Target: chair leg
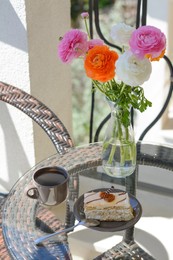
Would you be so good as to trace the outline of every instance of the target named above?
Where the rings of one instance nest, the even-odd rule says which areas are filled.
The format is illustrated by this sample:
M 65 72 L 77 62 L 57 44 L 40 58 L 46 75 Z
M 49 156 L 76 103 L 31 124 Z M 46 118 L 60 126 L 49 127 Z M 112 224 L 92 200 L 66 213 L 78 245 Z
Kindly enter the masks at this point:
M 69 194 L 68 198 L 66 202 L 66 223 L 65 227 L 68 228 L 74 226 L 75 222 L 75 217 L 73 211 L 74 204 L 77 199 L 78 199 L 79 191 L 79 177 L 78 172 L 69 171 L 69 173 L 71 176 L 71 177 L 69 185 Z
M 123 241 L 121 242 L 109 250 L 105 252 L 99 256 L 93 259 L 96 260 L 111 260 L 109 259 L 116 260 L 145 260 L 157 260 L 154 258 L 142 249 L 136 242 L 132 241 L 129 244 Z

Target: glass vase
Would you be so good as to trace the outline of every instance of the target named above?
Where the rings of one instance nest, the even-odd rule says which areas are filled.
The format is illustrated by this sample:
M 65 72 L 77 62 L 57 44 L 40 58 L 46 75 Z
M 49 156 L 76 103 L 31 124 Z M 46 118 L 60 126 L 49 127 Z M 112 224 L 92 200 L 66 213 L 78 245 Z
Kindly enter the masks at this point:
M 117 106 L 114 102 L 108 101 L 111 109 L 111 117 L 108 124 L 106 131 L 105 136 L 103 143 L 102 158 L 102 163 L 105 173 L 113 177 L 122 178 L 126 177 L 130 175 L 134 172 L 136 165 L 136 145 L 134 135 L 134 131 L 132 127 L 130 118 L 128 118 L 129 122 L 129 126 L 125 126 L 123 122 L 123 116 L 127 116 L 130 117 L 130 111 L 124 111 L 122 107 Z

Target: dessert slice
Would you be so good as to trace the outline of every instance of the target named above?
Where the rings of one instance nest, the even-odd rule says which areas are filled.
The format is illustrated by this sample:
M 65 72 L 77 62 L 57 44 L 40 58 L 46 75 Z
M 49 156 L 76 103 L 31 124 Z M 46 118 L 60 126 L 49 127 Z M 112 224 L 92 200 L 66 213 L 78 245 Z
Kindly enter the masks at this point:
M 92 191 L 94 192 L 89 192 L 84 194 L 84 209 L 85 217 L 88 219 L 96 219 L 102 221 L 128 221 L 134 218 L 133 212 L 133 208 L 131 207 L 128 194 L 125 192 L 115 192 L 107 193 L 102 191 L 96 192 Z

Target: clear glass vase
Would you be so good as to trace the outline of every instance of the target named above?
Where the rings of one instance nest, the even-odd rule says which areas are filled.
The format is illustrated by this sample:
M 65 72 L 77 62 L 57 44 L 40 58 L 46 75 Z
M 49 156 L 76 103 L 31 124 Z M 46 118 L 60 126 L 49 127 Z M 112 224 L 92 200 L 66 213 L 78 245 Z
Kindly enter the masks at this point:
M 130 175 L 134 172 L 136 165 L 136 145 L 134 135 L 134 131 L 131 124 L 131 122 L 129 126 L 124 125 L 122 120 L 123 116 L 127 116 L 127 113 L 121 108 L 117 106 L 114 102 L 108 101 L 111 109 L 111 117 L 108 124 L 106 131 L 105 136 L 103 143 L 102 159 L 102 163 L 105 173 L 113 177 L 122 178 L 126 177 Z M 129 121 L 130 123 L 130 119 L 129 117 Z M 130 117 L 130 112 L 129 115 Z

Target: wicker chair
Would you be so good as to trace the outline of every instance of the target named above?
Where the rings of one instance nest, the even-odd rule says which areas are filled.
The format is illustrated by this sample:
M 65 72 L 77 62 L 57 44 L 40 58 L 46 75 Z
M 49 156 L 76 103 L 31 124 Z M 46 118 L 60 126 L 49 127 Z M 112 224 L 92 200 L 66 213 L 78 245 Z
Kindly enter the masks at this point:
M 17 108 L 23 112 L 35 121 L 47 134 L 53 143 L 58 153 L 61 154 L 65 153 L 65 152 L 74 145 L 67 130 L 63 124 L 60 120 L 50 109 L 37 99 L 22 90 L 18 88 L 2 82 L 0 82 L 0 100 L 5 102 Z M 0 259 L 4 259 L 6 260 L 10 259 L 10 257 L 5 246 L 2 233 L 1 222 L 2 224 L 1 213 L 0 216 Z M 72 221 L 72 213 L 67 200 L 67 216 L 70 216 L 70 219 L 66 218 L 67 225 L 70 225 L 70 221 Z M 0 193 L 0 213 L 6 197 L 6 194 Z M 72 197 L 74 195 L 74 191 L 73 183 L 70 184 L 70 189 L 73 189 Z M 77 193 L 77 187 L 75 186 Z M 44 221 L 44 219 L 41 220 Z

